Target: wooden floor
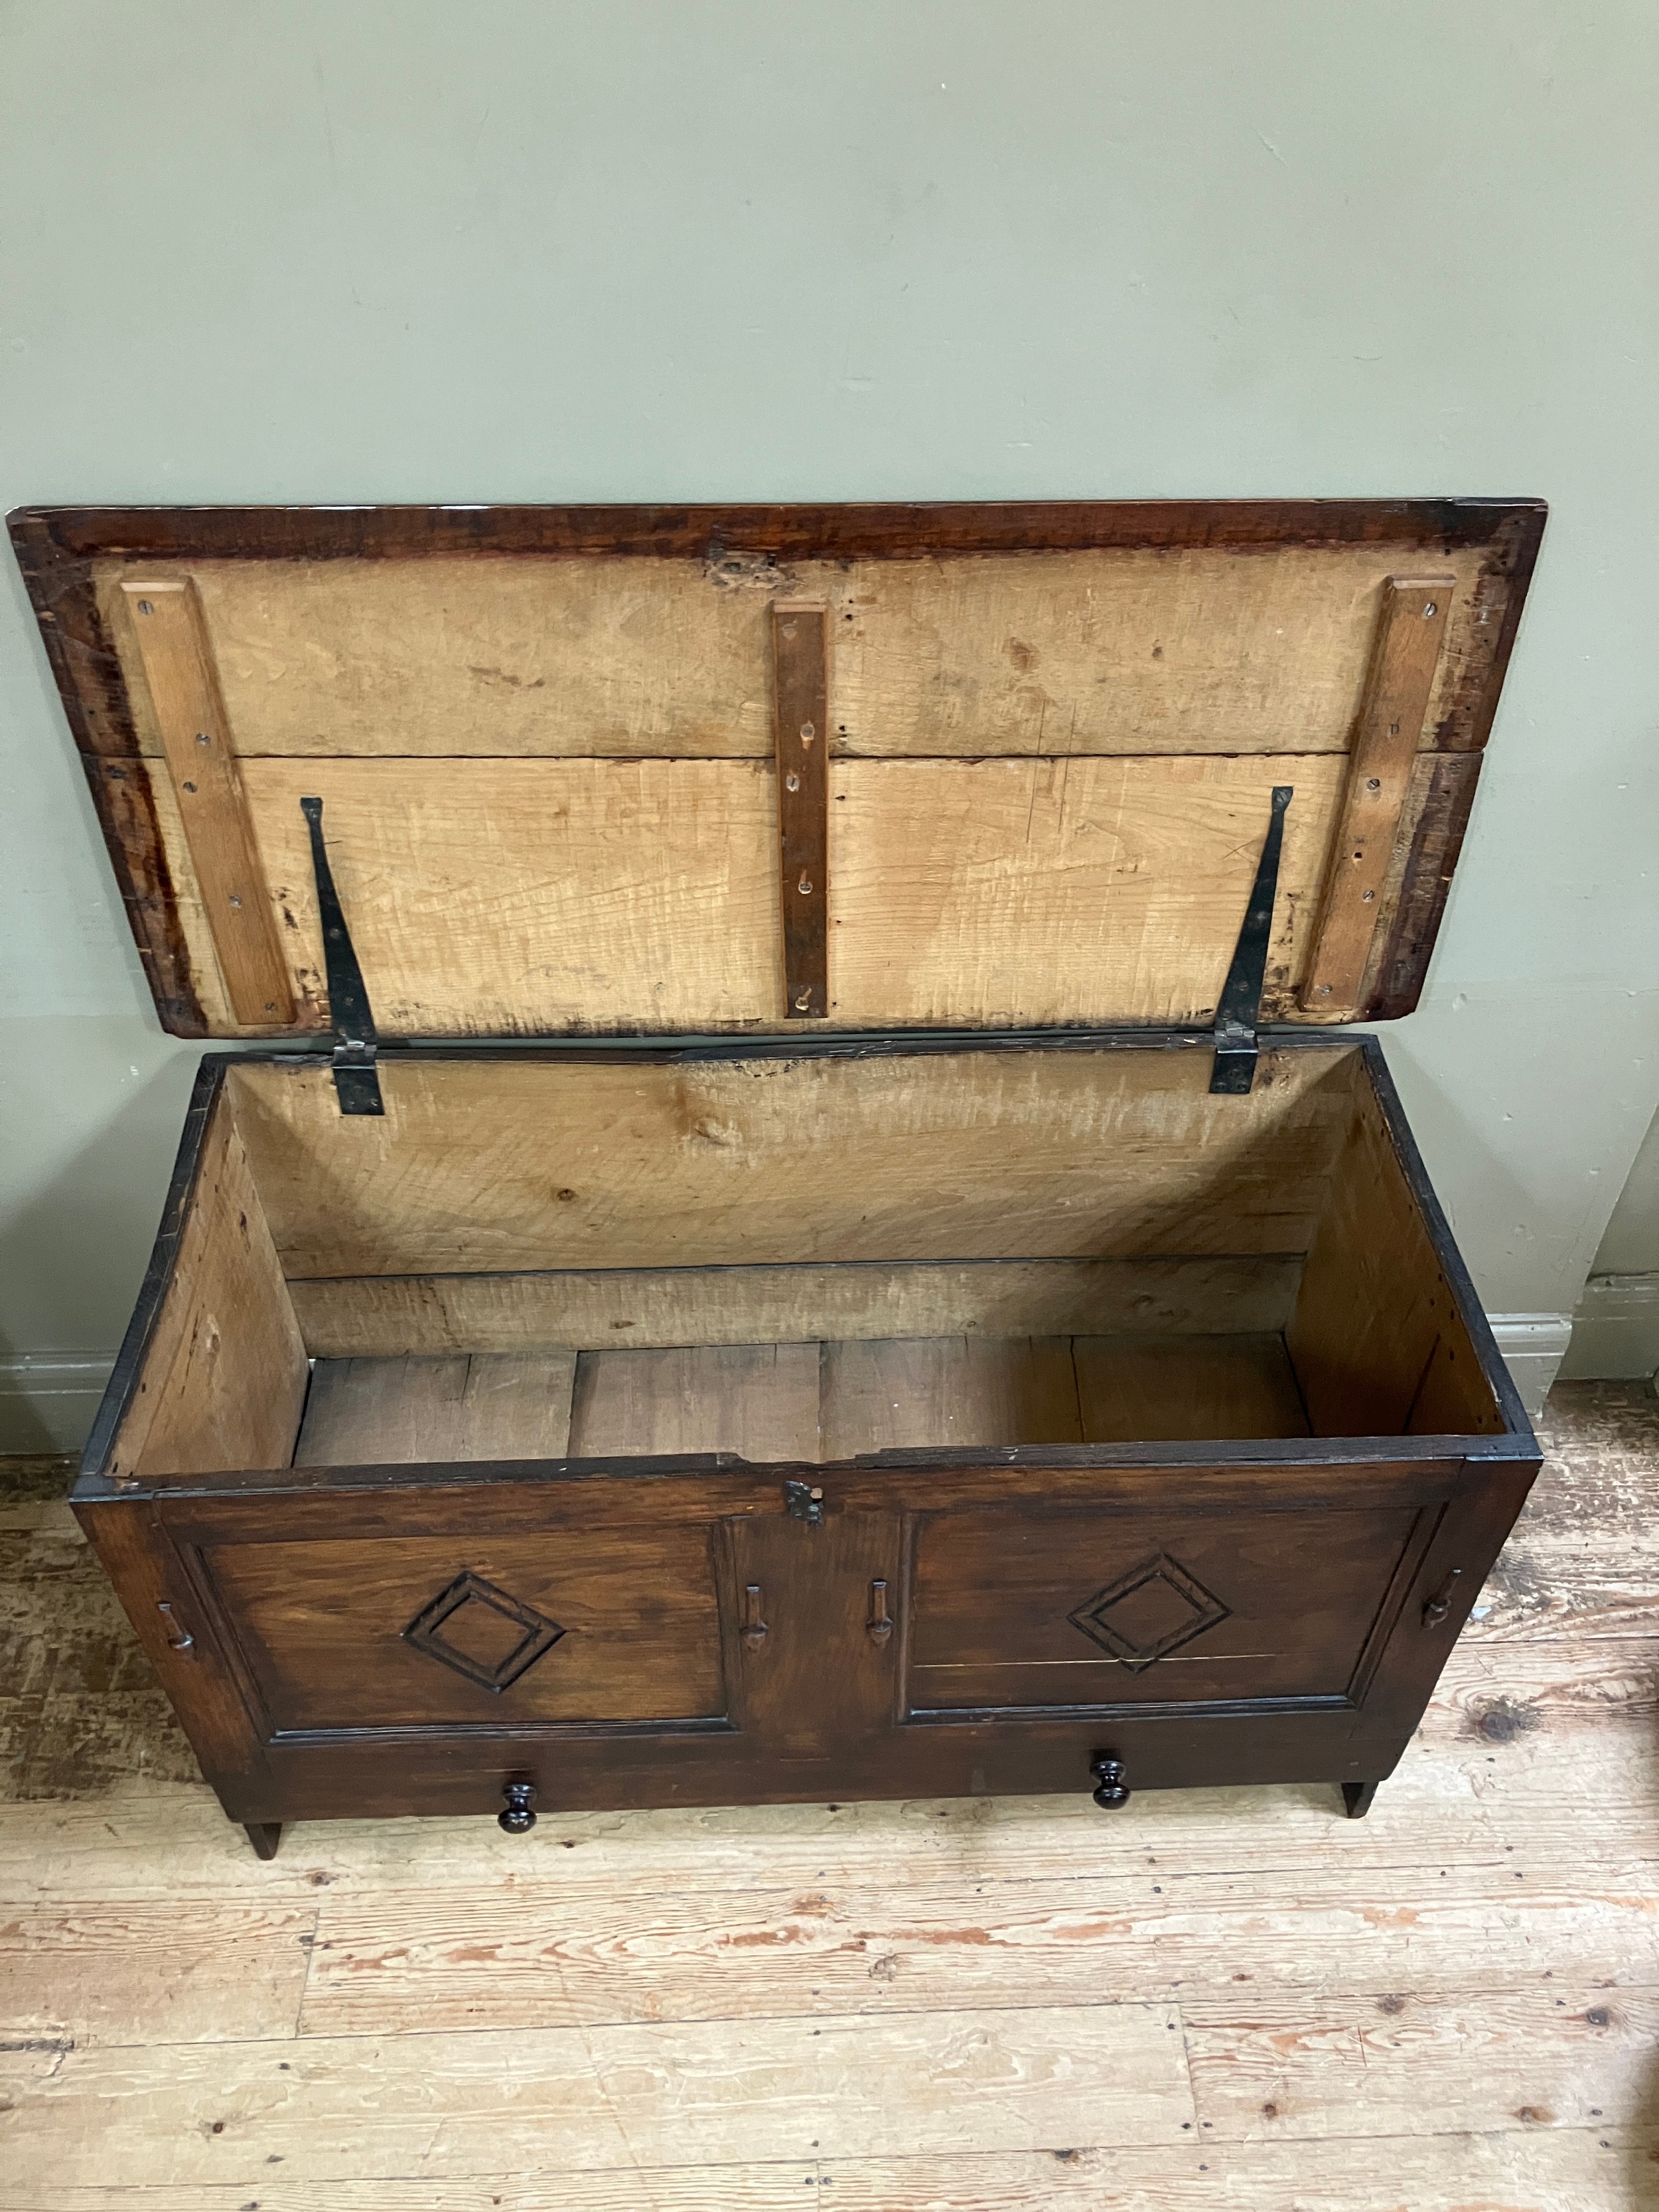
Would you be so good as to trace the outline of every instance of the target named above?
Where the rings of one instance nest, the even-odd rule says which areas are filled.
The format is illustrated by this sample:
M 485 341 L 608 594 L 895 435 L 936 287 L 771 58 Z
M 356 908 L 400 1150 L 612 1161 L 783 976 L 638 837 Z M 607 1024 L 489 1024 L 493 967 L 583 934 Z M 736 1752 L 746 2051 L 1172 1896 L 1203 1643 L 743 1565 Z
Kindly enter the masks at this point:
M 548 1818 L 525 1840 L 483 1820 L 295 1826 L 267 1866 L 221 1818 L 63 1504 L 58 1464 L 15 1462 L 1 1501 L 0 2212 L 755 2212 L 802 2204 L 862 2212 L 1620 2212 L 1659 2201 L 1659 1406 L 1631 1386 L 1577 1385 L 1557 1392 L 1547 1434 L 1552 1463 L 1453 1660 L 1419 1740 L 1364 1823 L 1334 1818 L 1334 1792 L 1304 1788 L 1140 1796 L 1121 1816 L 1057 1798 Z

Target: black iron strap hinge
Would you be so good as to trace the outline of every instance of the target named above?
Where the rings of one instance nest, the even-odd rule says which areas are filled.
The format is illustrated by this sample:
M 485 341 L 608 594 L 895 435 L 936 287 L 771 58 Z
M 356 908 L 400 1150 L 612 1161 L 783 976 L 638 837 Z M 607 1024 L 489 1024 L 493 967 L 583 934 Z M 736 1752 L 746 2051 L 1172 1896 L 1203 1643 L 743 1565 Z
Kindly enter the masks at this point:
M 1258 1056 L 1257 1031 L 1278 881 L 1285 815 L 1293 795 L 1293 787 L 1274 787 L 1272 794 L 1272 811 L 1249 905 L 1218 1006 L 1214 1029 L 1214 1059 L 1210 1090 L 1212 1094 L 1247 1095 L 1252 1088 Z
M 301 797 L 301 806 L 307 823 L 322 933 L 333 1037 L 332 1069 L 340 1113 L 349 1115 L 380 1115 L 385 1110 L 376 1066 L 377 1037 L 368 995 L 332 878 L 321 827 L 323 803 L 319 797 Z

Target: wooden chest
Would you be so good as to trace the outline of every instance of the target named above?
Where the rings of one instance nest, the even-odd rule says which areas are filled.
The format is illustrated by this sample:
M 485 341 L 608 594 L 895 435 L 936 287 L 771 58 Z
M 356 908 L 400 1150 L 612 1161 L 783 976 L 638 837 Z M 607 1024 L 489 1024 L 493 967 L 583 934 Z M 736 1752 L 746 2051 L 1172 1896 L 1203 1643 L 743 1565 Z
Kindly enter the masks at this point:
M 890 507 L 28 511 L 11 525 L 165 1026 L 258 1045 L 204 1057 L 155 1251 L 74 1500 L 228 1813 L 269 1853 L 284 1820 L 475 1810 L 527 1828 L 536 1809 L 978 1793 L 1327 1780 L 1359 1812 L 1404 1748 L 1539 1460 L 1373 1042 L 1343 1024 L 1410 1011 L 1429 957 L 1544 517 L 1534 501 Z

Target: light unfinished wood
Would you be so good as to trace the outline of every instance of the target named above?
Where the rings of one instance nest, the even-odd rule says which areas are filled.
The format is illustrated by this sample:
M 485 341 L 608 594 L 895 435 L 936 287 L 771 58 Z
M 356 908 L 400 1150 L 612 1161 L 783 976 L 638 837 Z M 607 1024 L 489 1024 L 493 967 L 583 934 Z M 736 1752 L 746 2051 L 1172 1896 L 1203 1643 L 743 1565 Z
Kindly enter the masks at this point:
M 1108 1832 L 1086 1796 L 666 1810 L 628 1815 L 544 1812 L 536 1850 L 557 1850 L 556 1883 L 568 1900 L 767 1889 L 785 1882 L 804 1895 L 836 1883 L 867 1890 L 890 1883 L 896 1863 L 910 1884 L 1040 1883 L 1133 1874 L 1164 1887 L 1207 1869 L 1249 1876 L 1264 1899 L 1287 1900 L 1307 1869 L 1340 1865 L 1353 1872 L 1357 1895 L 1380 1874 L 1418 1870 L 1437 1884 L 1460 1867 L 1484 1870 L 1495 1894 L 1514 1895 L 1516 1874 L 1585 1892 L 1591 1865 L 1623 1863 L 1622 1839 L 1659 1832 L 1659 1762 L 1654 1759 L 1656 1679 L 1652 1653 L 1583 1632 L 1553 1638 L 1547 1665 L 1481 1650 L 1478 1632 L 1461 1642 L 1410 1752 L 1364 1822 L 1342 1822 L 1330 1785 L 1138 1793 L 1132 1824 Z M 527 1877 L 523 1844 L 475 1815 L 408 1822 L 297 1824 L 274 1864 L 261 1865 L 199 1784 L 145 1779 L 157 1756 L 155 1734 L 132 1737 L 124 1783 L 97 1776 L 88 1801 L 49 1802 L 9 1803 L 0 1821 L 0 1897 L 20 1903 L 230 1895 L 256 1902 L 313 1900 L 319 1887 L 344 1897 L 498 1884 L 514 1896 Z M 90 1693 L 80 1687 L 57 1706 L 59 1724 L 72 1727 Z M 1395 1940 L 1409 1945 L 1413 1923 L 1378 1928 L 1379 1959 Z M 1395 1954 L 1402 1986 L 1413 1986 L 1408 1956 Z M 1616 1981 L 1617 1960 L 1595 1968 Z
M 1212 1018 L 1249 901 L 1275 786 L 1290 785 L 1297 793 L 1286 820 L 1263 1007 L 1270 1018 L 1299 1018 L 1296 993 L 1310 949 L 1308 927 L 1336 822 L 1345 763 L 1338 756 L 836 763 L 831 778 L 830 1012 L 838 1022 L 1017 1025 L 1085 1022 L 1183 1025 Z
M 294 1462 L 296 1466 L 562 1458 L 567 1449 L 575 1363 L 574 1352 L 319 1360 L 315 1364 Z
M 1462 1641 L 1539 1649 L 1558 1641 L 1617 1641 L 1632 1662 L 1643 1660 L 1643 1645 L 1659 1639 L 1659 1453 L 1653 1433 L 1656 1398 L 1639 1384 L 1559 1384 L 1536 1424 L 1547 1457 L 1524 1516 L 1497 1564 Z M 1507 1665 L 1507 1653 L 1487 1654 L 1494 1671 Z
M 1286 1341 L 1315 1434 L 1482 1433 L 1500 1430 L 1502 1419 L 1443 1277 L 1374 1094 L 1357 1091 L 1352 1126 L 1332 1180 L 1330 1200 L 1311 1245 Z
M 617 1455 L 728 1452 L 755 1461 L 816 1461 L 819 1456 L 819 1347 L 814 1344 L 582 1353 L 577 1364 L 569 1447 L 572 1456 L 604 1458 Z
M 1257 2140 L 1271 2136 L 1367 2137 L 1443 2133 L 1450 2124 L 1479 2127 L 1628 2125 L 1647 2118 L 1659 2016 L 1659 1989 L 1613 1990 L 1581 1973 L 1498 1994 L 1401 1996 L 1396 2008 L 1368 1997 L 1307 2001 L 1254 1992 L 1242 2002 L 1182 2005 L 1199 2117 L 1221 2138 Z
M 1284 548 L 1242 554 L 1211 549 L 986 556 L 854 565 L 845 581 L 837 639 L 836 721 L 851 749 L 878 753 L 1340 751 L 1346 746 L 1364 678 L 1376 589 L 1389 565 L 1382 549 Z M 1447 565 L 1472 584 L 1480 562 L 1461 551 Z
M 1281 1336 L 1267 1334 L 1173 1337 L 948 1336 L 500 1355 L 357 1358 L 317 1362 L 295 1464 L 361 1465 L 436 1460 L 602 1457 L 726 1450 L 751 1460 L 834 1462 L 889 1450 L 1164 1440 L 1308 1436 L 1310 1428 Z
M 1232 2212 L 1633 2212 L 1659 2145 L 1659 2130 L 1591 2125 L 1498 2135 L 1455 2133 L 1367 2148 L 1363 2177 L 1350 2142 L 1229 2143 L 1224 2155 L 1187 2136 L 1180 2146 L 1060 2147 L 1038 2151 L 623 2169 L 589 2172 L 494 2173 L 460 2182 L 400 2179 L 289 2185 L 255 2199 L 266 2212 L 773 2212 L 791 2203 L 830 2202 L 849 2212 L 1215 2212 L 1221 2189 Z M 0 2183 L 0 2212 L 149 2212 L 145 2198 L 133 2188 L 46 2183 L 25 2197 Z M 246 2190 L 208 2185 L 168 2190 L 168 2212 L 248 2212 Z
M 122 584 L 149 701 L 164 748 L 173 793 L 223 985 L 236 1021 L 245 1026 L 281 1026 L 293 1022 L 296 1010 L 280 939 L 278 919 L 266 884 L 195 587 L 187 577 Z
M 134 1737 L 126 1778 L 99 1777 L 88 1796 L 0 1803 L 0 1894 L 76 1932 L 56 1952 L 58 2017 L 31 2014 L 46 2047 L 6 2053 L 17 2111 L 0 2116 L 0 2212 L 142 2212 L 158 2194 L 189 2212 L 751 2212 L 821 2192 L 861 2212 L 1210 2212 L 1220 2203 L 1251 2212 L 1631 2212 L 1650 2195 L 1656 2136 L 1617 2118 L 1651 2068 L 1653 1871 L 1629 1846 L 1659 1832 L 1653 1632 L 1659 1408 L 1632 1385 L 1559 1390 L 1544 1433 L 1552 1458 L 1406 1759 L 1364 1822 L 1343 1822 L 1324 1788 L 1140 1794 L 1121 1818 L 1057 1798 L 575 1815 L 549 1812 L 527 1844 L 479 1819 L 295 1826 L 274 1864 L 257 1863 L 203 1785 L 166 1781 L 160 1740 Z M 0 1532 L 21 1668 L 0 1683 L 0 1722 L 32 1726 L 50 1679 L 52 1727 L 86 1752 L 107 1694 L 85 1671 L 50 1665 L 79 1576 L 109 1599 L 62 1505 Z M 155 2031 L 202 1969 L 204 1912 L 237 1908 L 252 1979 L 272 1971 L 288 1913 L 318 1909 L 348 1958 L 311 1948 L 309 2033 L 167 2048 Z M 1194 2013 L 1200 2105 L 1169 2141 L 1125 2142 L 1116 2094 L 1141 2094 L 1141 2061 L 1095 2039 L 1120 1990 L 1180 2024 Z M 988 2046 L 1025 2070 L 1011 2102 L 981 2043 L 873 2044 L 887 2029 L 1032 2017 L 969 1992 L 1048 1973 L 1067 1995 L 1045 2008 L 1070 2072 L 1054 2087 L 1034 2042 Z M 553 2031 L 589 2053 L 586 2091 L 549 2060 L 537 2004 L 644 2014 L 653 1975 L 666 2013 L 738 1992 L 737 2011 L 665 2049 L 672 2020 Z M 846 2111 L 863 2144 L 810 2140 L 848 2082 L 813 2046 L 844 2027 L 860 2067 Z M 798 1943 L 813 2008 L 855 1987 L 865 2012 L 747 2019 L 745 1991 L 790 2004 Z M 575 2166 L 596 2144 L 588 2118 L 608 2094 L 628 2133 L 611 2165 Z M 432 2006 L 459 2014 L 463 1988 L 494 2012 L 428 2036 Z M 68 2051 L 73 2021 L 131 2049 Z M 778 2128 L 810 2120 L 799 2158 L 775 2156 Z M 362 2002 L 359 2033 L 342 2034 L 322 2012 Z M 721 2105 L 742 2142 L 707 2154 Z M 1105 2005 L 1073 1996 L 1091 1963 Z M 153 1985 L 120 1962 L 146 1948 Z
M 1291 1310 L 1303 1261 L 1298 1255 L 1262 1255 L 1239 1257 L 911 1262 L 663 1269 L 589 1269 L 529 1274 L 361 1276 L 291 1279 L 289 1288 L 308 1352 L 318 1358 L 609 1348 L 908 1337 L 1068 1335 L 1110 1328 L 1188 1334 L 1282 1330 Z
M 183 1923 L 176 1902 L 81 1903 L 72 1906 L 38 1906 L 5 1914 L 0 1922 L 0 2042 L 82 2048 L 98 2044 L 258 2042 L 293 2035 L 316 1935 L 315 1907 L 203 1900 Z
M 1078 1337 L 1073 1346 L 1084 1442 L 1285 1437 L 1311 1433 L 1282 1336 L 1275 1333 L 1149 1338 L 1126 1335 Z
M 147 563 L 145 575 L 187 574 L 201 592 L 231 714 L 246 753 L 766 757 L 771 750 L 768 607 L 776 595 L 824 599 L 836 632 L 835 745 L 873 755 L 1344 750 L 1360 702 L 1378 592 L 1401 560 L 1397 548 L 1358 546 L 1089 550 L 780 564 L 767 560 L 500 556 Z M 1458 611 L 1436 705 L 1474 640 L 1483 548 L 1448 556 Z M 98 564 L 99 601 L 125 666 L 136 650 L 119 586 L 137 570 L 117 559 Z M 140 744 L 159 752 L 159 733 L 140 712 Z
M 1449 620 L 1453 578 L 1443 575 L 1422 580 L 1391 578 L 1384 589 L 1370 670 L 1350 756 L 1347 784 L 1321 901 L 1312 958 L 1300 993 L 1301 1004 L 1337 1021 L 1352 1018 L 1358 1006 L 1383 903 L 1382 893 L 1400 842 L 1401 821 Z
M 865 1887 L 840 1885 L 622 1897 L 598 1887 L 571 1893 L 560 1880 L 518 1884 L 510 1919 L 496 1887 L 325 1896 L 300 2024 L 301 2035 L 394 2035 L 417 2016 L 428 2030 L 535 2028 L 662 2019 L 729 2019 L 911 2013 L 957 2003 L 994 2008 L 1146 2000 L 1236 2008 L 1242 2000 L 1396 1996 L 1403 1978 L 1414 1993 L 1514 1990 L 1523 1958 L 1525 1986 L 1553 1999 L 1549 1983 L 1579 1984 L 1586 1955 L 1613 1966 L 1613 1989 L 1646 1995 L 1659 1984 L 1659 1921 L 1650 1903 L 1659 1858 L 1647 1857 L 1502 1890 L 1485 1869 L 1389 1870 L 1337 1865 L 1298 1869 L 1293 1895 L 1265 1895 L 1259 1873 L 1091 1873 L 1034 1882 L 933 1881 L 923 1874 Z
M 302 795 L 324 799 L 331 867 L 381 1033 L 427 1036 L 787 1028 L 782 1008 L 775 771 L 769 763 L 738 761 L 300 760 L 246 759 L 242 775 L 297 1003 L 316 1027 L 324 964 Z M 830 774 L 829 1014 L 844 1026 L 1200 1024 L 1213 1014 L 1250 891 L 1274 786 L 1291 785 L 1264 1008 L 1292 1021 L 1344 779 L 1340 756 L 1240 757 L 837 762 Z M 150 767 L 149 781 L 194 972 L 214 1033 L 239 1027 L 217 984 L 204 905 L 167 779 Z
M 289 1464 L 307 1387 L 307 1361 L 265 1216 L 232 1114 L 222 1097 L 204 1142 L 197 1183 L 179 1244 L 172 1281 L 163 1301 L 131 1406 L 116 1438 L 108 1468 L 112 1477 L 159 1476 Z
M 1065 1338 L 950 1338 L 831 1343 L 823 1346 L 823 1456 L 830 1461 L 890 1449 L 1079 1442 L 1077 1391 L 1069 1343 Z
M 501 1036 L 575 1029 L 685 1030 L 781 1022 L 773 770 L 754 762 L 290 760 L 245 760 L 242 772 L 297 996 L 312 1026 L 322 1026 L 324 959 L 302 795 L 324 799 L 331 866 L 381 1034 Z M 202 901 L 166 781 L 150 773 L 156 815 L 177 884 L 179 917 L 211 1029 L 235 1028 L 204 954 Z
M 416 2172 L 430 2180 L 545 2164 L 550 2145 L 562 2168 L 957 2150 L 969 2125 L 983 2149 L 1030 2150 L 1075 2133 L 1085 2084 L 1110 2081 L 1115 2132 L 1125 2142 L 1175 2143 L 1193 2113 L 1176 2025 L 1165 2007 L 1141 2004 L 936 2013 L 874 2021 L 860 2017 L 766 2021 L 763 2031 L 696 2023 L 328 2040 L 132 2052 L 0 2053 L 0 2090 L 14 2105 L 6 2131 L 15 2172 L 51 2172 L 57 2181 L 102 2181 L 111 2171 L 268 2185 L 275 2157 L 284 2184 Z M 898 2077 L 915 2086 L 902 2106 L 890 2094 Z
M 1311 1243 L 1337 1155 L 1351 1128 L 1357 1053 L 1267 1048 L 1249 1097 L 1212 1097 L 1208 1050 L 1028 1051 L 667 1065 L 381 1060 L 385 1117 L 342 1118 L 326 1066 L 238 1066 L 226 1079 L 286 1271 L 294 1277 L 882 1261 L 1300 1254 Z

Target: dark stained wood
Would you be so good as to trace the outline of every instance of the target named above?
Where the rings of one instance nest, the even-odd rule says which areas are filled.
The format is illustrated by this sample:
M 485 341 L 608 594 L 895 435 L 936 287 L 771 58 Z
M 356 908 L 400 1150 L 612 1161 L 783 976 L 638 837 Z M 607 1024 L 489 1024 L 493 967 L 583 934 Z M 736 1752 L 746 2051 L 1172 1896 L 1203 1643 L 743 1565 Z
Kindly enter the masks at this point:
M 939 551 L 1070 550 L 1073 548 L 1363 544 L 1461 547 L 1493 540 L 1506 530 L 1504 573 L 1522 581 L 1525 548 L 1535 549 L 1547 509 L 1539 500 L 1339 500 L 1334 499 L 684 506 L 469 506 L 49 507 L 17 510 L 12 529 L 39 528 L 63 554 L 82 560 L 102 555 L 275 558 L 370 558 L 422 554 L 606 554 L 720 559 L 735 555 L 925 557 Z
M 1392 1626 L 1380 1616 L 1409 1551 L 1426 1542 L 1437 1510 L 1354 1504 L 1304 1517 L 1290 1511 L 1236 1517 L 1046 1513 L 1025 1498 L 1018 1509 L 929 1516 L 917 1536 L 908 1689 L 911 1711 L 1110 1707 L 1284 1698 L 1346 1698 L 1373 1633 Z
M 93 587 L 91 563 L 100 548 L 73 549 L 62 526 L 70 510 L 19 510 L 8 518 L 9 533 L 76 743 L 83 754 L 114 759 L 137 755 L 138 746 L 120 665 L 101 620 Z
M 1388 942 L 1361 1018 L 1377 1020 L 1398 1018 L 1414 1010 L 1419 1001 L 1470 816 L 1483 749 L 1492 728 L 1540 550 L 1547 514 L 1543 502 L 1518 502 L 1495 525 L 1491 556 L 1477 590 L 1492 639 L 1487 657 L 1469 656 L 1434 734 L 1443 757 L 1436 762 L 1430 793 L 1417 827 Z
M 66 551 L 41 511 L 23 511 L 9 518 L 12 541 L 73 737 L 79 750 L 137 946 L 164 1028 L 184 1037 L 206 1036 L 206 1024 L 191 985 L 189 959 L 148 780 L 137 764 L 138 747 L 118 659 L 105 631 L 93 586 L 91 558 Z
M 187 1570 L 153 1504 L 134 1498 L 111 1506 L 76 1503 L 76 1516 L 95 1551 L 206 1774 L 220 1786 L 229 1781 L 243 1790 L 260 1787 L 267 1777 L 260 1730 L 248 1708 L 242 1688 Z
M 1016 1658 L 1046 1657 L 1056 1617 L 1104 1591 L 1157 1545 L 1262 1637 L 1222 1622 L 1238 1662 L 1217 1685 L 1172 1650 L 1109 1703 L 1112 1741 L 1138 1790 L 1210 1780 L 1373 1780 L 1392 1770 L 1531 1477 L 1531 1467 L 1411 1474 L 1399 1464 L 1369 1470 L 1258 1468 L 1084 1477 L 986 1468 L 969 1494 L 942 1490 L 937 1476 L 865 1478 L 863 1510 L 828 1477 L 823 1528 L 789 1519 L 776 1480 L 763 1469 L 685 1484 L 615 1484 L 600 1510 L 591 1489 L 562 1532 L 545 1484 L 499 1480 L 483 1492 L 319 1495 L 269 1513 L 254 1486 L 222 1483 L 216 1498 L 82 1508 L 232 1816 L 243 1821 L 441 1810 L 498 1811 L 505 1779 L 532 1779 L 544 1808 L 1081 1789 L 1100 1726 L 1101 1703 L 963 1702 L 921 1705 L 941 1717 L 899 1726 L 894 1699 L 939 1620 L 973 1661 L 997 1607 Z M 400 1632 L 452 1571 L 467 1564 L 509 1595 L 591 1637 L 583 1699 L 561 1693 L 556 1644 L 501 1696 L 409 1650 Z M 158 1587 L 191 1626 L 198 1656 L 179 1658 L 142 1614 Z M 718 1546 L 722 1654 L 711 1656 L 715 1604 L 708 1543 L 739 1497 L 747 1505 Z M 744 1651 L 738 1635 L 747 1588 L 762 1590 L 767 1637 Z M 1299 1569 L 1321 1583 L 1313 1641 L 1302 1642 Z M 887 1582 L 896 1634 L 872 1639 L 871 1587 Z M 1425 1632 L 1424 1609 L 1458 1568 L 1449 1618 Z M 723 1666 L 732 1701 L 729 1723 L 710 1692 Z M 1352 1535 L 1365 1522 L 1376 1540 L 1364 1557 Z M 1010 1593 L 1026 1585 L 1027 1625 Z
M 1366 1018 L 1395 1019 L 1413 1011 L 1419 1000 L 1469 819 L 1483 757 L 1479 752 L 1443 754 L 1434 761 L 1429 789 L 1415 831 L 1388 942 L 1365 1008 Z
M 1493 505 L 1491 552 L 1476 592 L 1484 628 L 1492 634 L 1489 652 L 1468 656 L 1457 686 L 1447 702 L 1435 738 L 1441 750 L 1479 751 L 1487 742 L 1539 553 L 1547 511 L 1542 501 L 1521 501 Z
M 449 1534 L 401 1539 L 371 1534 L 319 1542 L 297 1531 L 292 1542 L 225 1540 L 196 1551 L 197 1571 L 227 1643 L 237 1647 L 258 1706 L 276 1732 L 448 1725 L 481 1729 L 549 1723 L 670 1724 L 681 1720 L 719 1720 L 725 1710 L 719 1623 L 707 1528 L 696 1521 L 640 1530 L 598 1525 L 549 1537 L 527 1529 L 507 1540 L 483 1536 L 459 1516 Z M 557 1628 L 556 1638 L 500 1690 L 486 1686 L 404 1632 L 465 1574 Z M 489 1674 L 508 1668 L 527 1627 L 484 1595 L 467 1597 L 431 1634 L 445 1649 Z
M 781 859 L 780 889 L 785 1010 L 791 1018 L 823 1018 L 829 1011 L 828 962 L 829 897 L 828 833 L 829 681 L 826 608 L 821 604 L 780 599 L 772 607 L 775 684 L 775 738 Z
M 836 1745 L 852 1771 L 861 1762 L 865 1743 L 892 1725 L 897 1696 L 899 1644 L 868 1635 L 872 1583 L 878 1580 L 896 1589 L 901 1564 L 901 1522 L 894 1513 L 837 1514 L 817 1528 L 775 1510 L 728 1523 L 732 1583 L 763 1590 L 768 1633 L 758 1644 L 739 1638 L 731 1656 L 734 1717 L 744 1732 L 793 1756 Z
M 137 950 L 164 1030 L 180 1037 L 204 1038 L 210 1033 L 192 982 L 189 956 L 147 772 L 138 758 L 109 759 L 86 752 L 82 760 Z
M 321 1540 L 369 1536 L 447 1536 L 459 1522 L 480 1538 L 511 1540 L 528 1529 L 578 1534 L 602 1515 L 606 1527 L 652 1530 L 672 1521 L 719 1521 L 781 1510 L 784 1481 L 803 1471 L 802 1462 L 759 1467 L 725 1455 L 696 1459 L 520 1463 L 479 1470 L 465 1463 L 353 1469 L 296 1468 L 280 1477 L 258 1470 L 191 1486 L 167 1484 L 151 1493 L 179 1540 L 211 1547 L 227 1540 L 288 1542 L 301 1532 Z M 811 1485 L 823 1490 L 824 1518 L 876 1512 L 989 1508 L 1036 1492 L 1057 1506 L 1149 1514 L 1176 1497 L 1202 1515 L 1340 1508 L 1358 1494 L 1411 1507 L 1444 1501 L 1458 1472 L 1492 1443 L 1522 1455 L 1520 1439 L 1377 1438 L 1218 1443 L 1030 1448 L 1026 1451 L 891 1452 L 846 1466 L 805 1466 Z M 103 1492 L 83 1478 L 73 1495 L 77 1502 L 105 1503 Z

